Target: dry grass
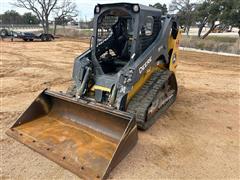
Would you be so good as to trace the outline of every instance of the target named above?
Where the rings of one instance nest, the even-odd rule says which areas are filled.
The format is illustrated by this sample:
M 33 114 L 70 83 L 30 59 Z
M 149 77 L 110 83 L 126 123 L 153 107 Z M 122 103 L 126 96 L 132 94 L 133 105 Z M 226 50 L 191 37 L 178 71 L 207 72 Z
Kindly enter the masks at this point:
M 57 36 L 61 36 L 71 38 L 75 38 L 90 37 L 92 34 L 92 30 L 86 29 L 74 29 L 66 28 L 58 27 L 56 33 Z M 52 29 L 51 31 L 53 31 Z
M 223 52 L 236 54 L 240 54 L 240 38 L 232 37 L 224 37 L 210 36 L 205 39 L 199 39 L 198 37 L 194 36 L 186 37 L 188 36 L 183 36 L 182 40 L 181 41 L 181 46 L 184 47 L 194 48 L 203 50 L 207 50 L 217 52 Z

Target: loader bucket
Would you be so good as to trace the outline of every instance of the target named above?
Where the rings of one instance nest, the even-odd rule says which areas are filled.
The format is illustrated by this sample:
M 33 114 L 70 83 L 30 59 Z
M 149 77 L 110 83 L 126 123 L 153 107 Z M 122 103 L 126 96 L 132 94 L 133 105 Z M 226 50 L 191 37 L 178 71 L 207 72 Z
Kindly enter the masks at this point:
M 16 122 L 7 132 L 7 134 L 17 140 L 43 155 L 81 177 L 85 179 L 105 179 L 113 168 L 124 158 L 137 142 L 137 127 L 134 117 L 127 113 L 111 109 L 101 106 L 97 106 L 93 103 L 88 103 L 85 101 L 79 101 L 60 93 L 56 93 L 48 91 L 43 91 L 34 101 L 24 113 L 20 116 Z

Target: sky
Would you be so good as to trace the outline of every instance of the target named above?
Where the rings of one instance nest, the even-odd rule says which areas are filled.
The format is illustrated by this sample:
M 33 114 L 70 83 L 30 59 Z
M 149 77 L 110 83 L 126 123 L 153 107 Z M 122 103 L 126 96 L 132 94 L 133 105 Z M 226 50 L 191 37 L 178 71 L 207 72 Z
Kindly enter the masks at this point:
M 145 5 L 154 4 L 158 2 L 163 4 L 163 3 L 167 4 L 167 7 L 171 2 L 171 0 L 130 0 L 124 1 L 126 0 L 73 0 L 77 5 L 78 11 L 79 9 L 79 14 L 78 18 L 79 20 L 81 19 L 85 20 L 86 19 L 88 20 L 93 17 L 93 10 L 96 4 L 114 3 L 119 2 L 139 3 Z M 22 14 L 26 12 L 28 12 L 24 9 L 17 8 L 10 4 L 16 0 L 0 0 L 0 14 L 1 14 L 8 10 L 15 10 Z

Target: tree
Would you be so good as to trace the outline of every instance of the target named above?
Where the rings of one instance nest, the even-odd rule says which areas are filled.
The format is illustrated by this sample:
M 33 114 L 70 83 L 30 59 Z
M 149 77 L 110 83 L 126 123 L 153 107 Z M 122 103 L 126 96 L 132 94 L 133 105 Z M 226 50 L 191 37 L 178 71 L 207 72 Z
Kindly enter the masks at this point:
M 200 23 L 201 25 L 199 29 L 198 36 L 203 39 L 204 39 L 215 29 L 219 26 L 220 26 L 220 23 L 216 23 L 219 21 L 219 17 L 222 11 L 220 3 L 220 1 L 216 0 L 206 0 L 204 3 L 200 4 L 199 3 L 198 12 L 198 17 L 201 18 L 202 22 Z M 210 27 L 208 31 L 202 36 L 201 35 L 202 29 L 207 23 Z
M 58 0 L 15 0 L 15 3 L 12 4 L 16 6 L 17 7 L 24 8 L 30 11 L 31 11 L 37 16 L 41 23 L 43 27 L 43 29 L 45 33 L 49 33 L 49 17 L 52 11 L 56 8 Z
M 196 12 L 198 18 L 197 19 L 200 23 L 198 34 L 200 38 L 204 39 L 219 26 L 225 27 L 232 26 L 236 26 L 240 27 L 240 14 L 239 10 L 240 8 L 240 4 L 239 0 L 206 0 L 201 4 L 197 5 Z M 205 27 L 207 23 L 210 27 L 208 31 L 203 35 L 201 35 L 203 27 Z
M 209 10 L 208 12 L 209 3 L 206 1 L 202 2 L 204 3 L 198 4 L 197 5 L 195 10 L 196 14 L 196 21 L 199 22 L 198 37 L 200 37 L 203 29 L 206 25 L 208 23 L 209 17 Z
M 25 13 L 22 17 L 23 24 L 39 24 L 40 22 L 36 16 L 31 13 Z
M 183 26 L 184 26 L 185 31 L 187 34 L 188 36 L 190 29 L 190 28 L 195 21 L 195 10 L 196 4 L 191 2 L 190 0 L 172 0 L 169 10 L 173 12 L 177 12 L 177 17 L 178 15 L 180 25 Z
M 22 24 L 22 16 L 17 12 L 13 10 L 9 11 L 7 11 L 3 14 L 1 15 L 1 19 L 3 24 Z
M 223 8 L 222 12 L 219 17 L 220 22 L 226 26 L 234 26 L 240 28 L 240 1 L 238 0 L 222 0 L 221 5 L 222 9 Z
M 73 18 L 78 16 L 78 12 L 77 7 L 75 3 L 69 0 L 63 0 L 61 4 L 62 5 L 57 6 L 55 10 L 54 11 L 55 17 L 54 32 L 54 36 L 56 33 L 57 25 L 64 25 L 69 22 L 73 20 Z
M 22 16 L 17 12 L 13 10 L 9 11 L 6 11 L 4 14 L 0 15 L 0 18 L 3 24 L 39 24 L 40 22 L 36 16 L 31 13 L 26 13 L 23 15 Z
M 166 15 L 168 12 L 167 6 L 164 2 L 164 4 L 157 3 L 153 5 L 150 4 L 149 6 L 157 8 L 161 10 L 162 11 L 162 15 Z

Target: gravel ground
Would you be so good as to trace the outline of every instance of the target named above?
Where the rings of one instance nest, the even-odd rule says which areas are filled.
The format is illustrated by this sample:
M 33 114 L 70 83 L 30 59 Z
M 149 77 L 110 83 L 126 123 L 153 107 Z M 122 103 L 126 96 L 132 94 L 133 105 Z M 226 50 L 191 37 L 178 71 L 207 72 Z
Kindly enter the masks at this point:
M 181 51 L 180 63 L 177 74 L 179 89 L 179 94 L 176 102 L 147 132 L 139 132 L 138 143 L 128 156 L 110 174 L 110 179 L 193 179 L 197 178 L 208 179 L 240 179 L 239 129 L 240 109 L 240 75 L 240 58 L 215 55 L 196 52 Z M 58 40 L 51 42 L 0 42 L 1 52 L 1 100 L 0 125 L 1 137 L 0 141 L 1 159 L 0 179 L 79 179 L 78 177 L 49 160 L 5 135 L 5 131 L 12 125 L 18 116 L 31 102 L 42 89 L 51 86 L 53 90 L 65 90 L 69 85 L 74 58 L 90 46 L 84 41 Z

